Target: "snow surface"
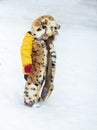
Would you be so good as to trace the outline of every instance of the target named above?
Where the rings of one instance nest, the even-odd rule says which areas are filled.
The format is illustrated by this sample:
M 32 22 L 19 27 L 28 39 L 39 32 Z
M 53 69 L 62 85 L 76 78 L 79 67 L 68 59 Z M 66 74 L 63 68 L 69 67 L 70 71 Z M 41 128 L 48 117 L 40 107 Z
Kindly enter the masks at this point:
M 50 0 L 46 1 L 38 0 L 0 0 L 0 87 L 0 130 L 97 130 L 97 0 Z M 30 28 L 33 20 L 39 16 L 44 14 L 49 14 L 53 15 L 61 26 L 59 34 L 55 42 L 55 44 L 57 55 L 57 67 L 55 81 L 55 87 L 54 91 L 52 95 L 47 102 L 41 103 L 40 108 L 32 108 L 26 107 L 23 103 L 23 94 L 25 82 L 23 78 L 21 61 L 20 52 L 20 48 L 23 38 L 25 34 Z

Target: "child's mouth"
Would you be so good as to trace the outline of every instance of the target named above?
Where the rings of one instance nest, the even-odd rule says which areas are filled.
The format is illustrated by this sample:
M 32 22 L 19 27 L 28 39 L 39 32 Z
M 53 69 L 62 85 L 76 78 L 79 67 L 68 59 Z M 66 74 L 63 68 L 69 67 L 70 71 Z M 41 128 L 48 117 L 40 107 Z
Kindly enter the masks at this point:
M 47 34 L 43 34 L 42 37 L 43 40 L 48 40 L 48 35 Z

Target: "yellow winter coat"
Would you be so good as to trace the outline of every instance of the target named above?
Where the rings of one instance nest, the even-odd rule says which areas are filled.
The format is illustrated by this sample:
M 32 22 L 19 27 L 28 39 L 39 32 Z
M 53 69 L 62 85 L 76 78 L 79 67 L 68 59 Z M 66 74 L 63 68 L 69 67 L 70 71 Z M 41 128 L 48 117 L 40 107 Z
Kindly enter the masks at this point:
M 31 34 L 30 32 L 27 32 L 23 40 L 22 45 L 20 50 L 21 52 L 21 57 L 23 69 L 24 74 L 28 74 L 24 72 L 24 66 L 30 64 L 32 64 L 32 52 L 33 46 L 35 43 L 34 38 Z

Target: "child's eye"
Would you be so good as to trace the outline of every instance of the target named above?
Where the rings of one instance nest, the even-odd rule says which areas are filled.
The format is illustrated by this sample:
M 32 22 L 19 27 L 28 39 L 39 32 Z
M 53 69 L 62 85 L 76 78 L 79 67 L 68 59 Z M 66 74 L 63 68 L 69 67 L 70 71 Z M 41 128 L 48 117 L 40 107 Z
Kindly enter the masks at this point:
M 58 27 L 54 27 L 56 31 L 57 28 Z
M 45 26 L 41 27 L 44 29 L 47 27 Z
M 41 31 L 41 28 L 38 28 L 37 31 Z

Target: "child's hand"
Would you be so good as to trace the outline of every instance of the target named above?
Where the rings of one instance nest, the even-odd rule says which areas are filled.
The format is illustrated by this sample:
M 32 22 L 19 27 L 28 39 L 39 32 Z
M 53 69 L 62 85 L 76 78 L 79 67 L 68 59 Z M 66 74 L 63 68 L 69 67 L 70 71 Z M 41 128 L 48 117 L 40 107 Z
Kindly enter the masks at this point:
M 24 71 L 27 73 L 31 73 L 33 71 L 32 64 L 29 64 L 24 67 Z

